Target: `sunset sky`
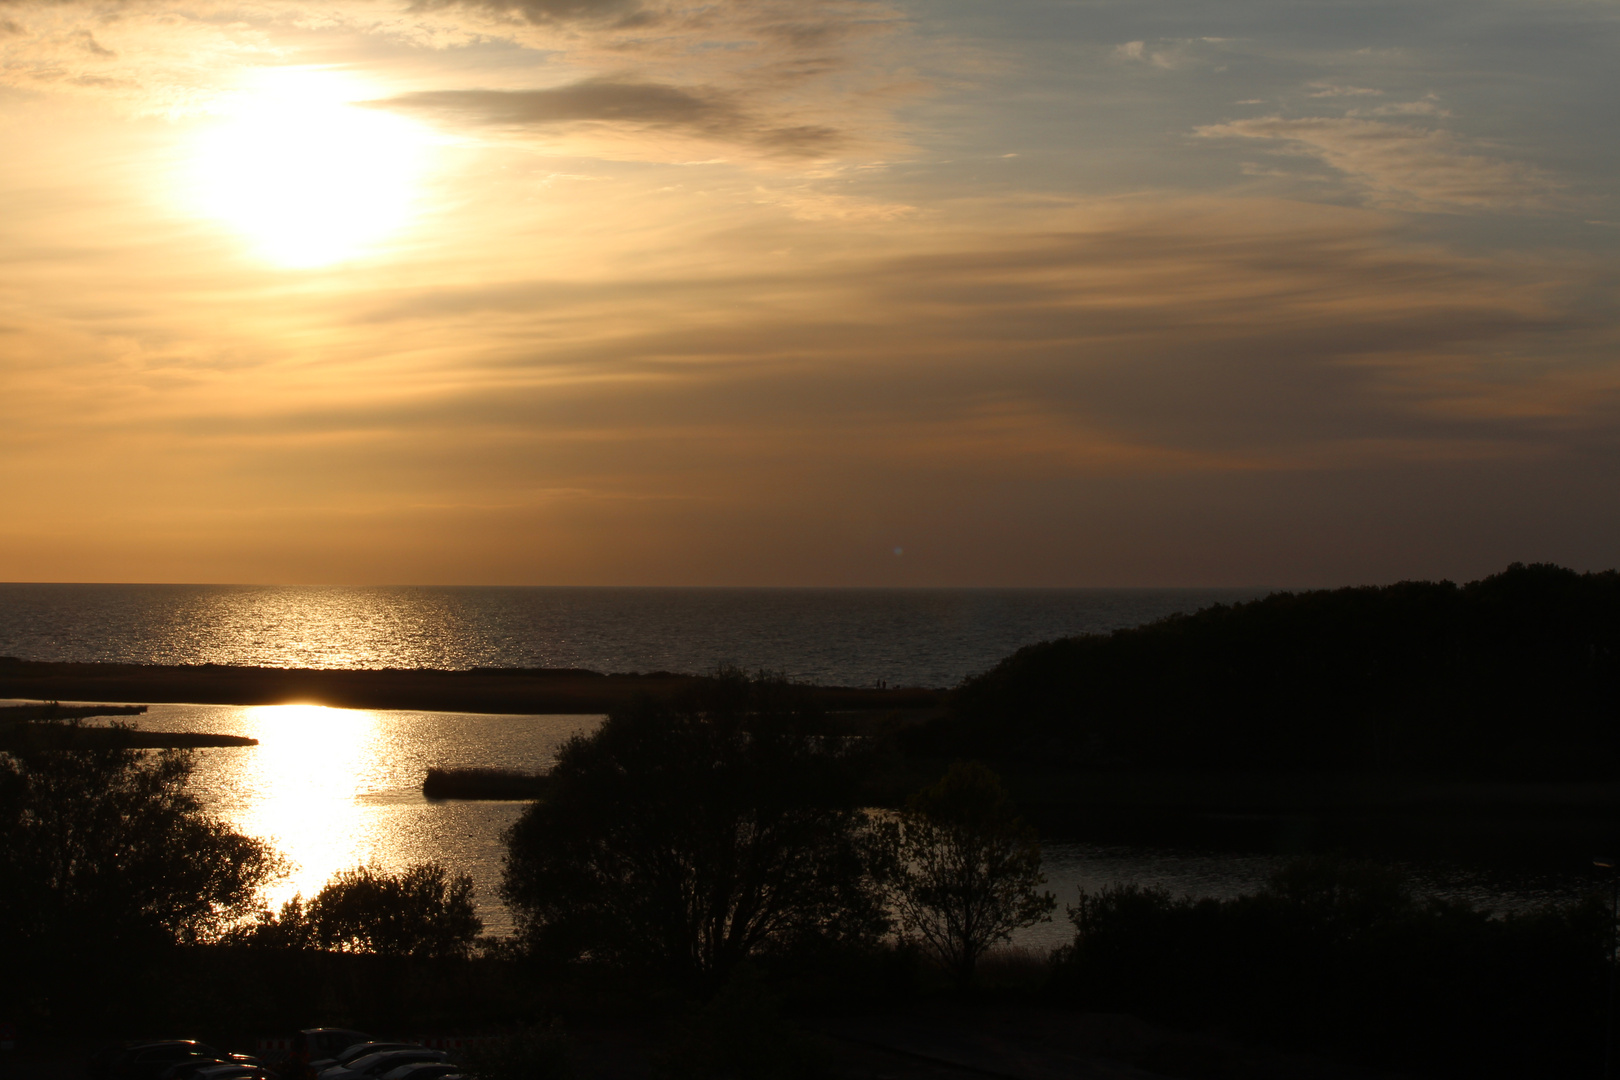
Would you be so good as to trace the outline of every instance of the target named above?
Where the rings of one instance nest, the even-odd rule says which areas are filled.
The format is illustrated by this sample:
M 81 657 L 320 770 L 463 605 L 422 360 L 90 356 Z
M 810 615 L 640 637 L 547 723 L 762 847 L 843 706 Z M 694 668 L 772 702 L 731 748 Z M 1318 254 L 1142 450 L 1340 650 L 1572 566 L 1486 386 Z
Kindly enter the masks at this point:
M 0 580 L 351 583 L 805 585 L 1322 585 L 1486 574 L 1516 559 L 1602 570 L 1620 563 L 1620 12 L 1614 0 L 793 0 L 420 0 L 0 0 Z

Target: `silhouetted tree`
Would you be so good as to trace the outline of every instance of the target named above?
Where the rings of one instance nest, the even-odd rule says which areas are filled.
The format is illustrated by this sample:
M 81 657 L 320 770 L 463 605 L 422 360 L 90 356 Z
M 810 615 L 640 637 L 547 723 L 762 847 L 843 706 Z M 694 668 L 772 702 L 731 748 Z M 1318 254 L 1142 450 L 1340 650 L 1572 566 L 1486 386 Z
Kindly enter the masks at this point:
M 74 722 L 31 745 L 25 741 L 0 757 L 0 947 L 15 971 L 35 973 L 27 984 L 9 978 L 0 994 L 28 996 L 40 1003 L 66 988 L 66 980 L 106 979 L 108 970 L 131 970 L 152 960 L 163 947 L 215 939 L 255 910 L 259 888 L 277 872 L 281 862 L 268 845 L 235 832 L 204 812 L 188 788 L 193 759 L 183 751 L 142 752 L 73 736 Z
M 265 916 L 242 936 L 250 944 L 280 948 L 308 948 L 422 958 L 467 957 L 484 925 L 476 913 L 471 875 L 451 875 L 443 866 L 429 861 L 393 875 L 375 866 L 362 866 L 336 874 L 309 902 L 297 897 L 285 903 L 277 917 Z
M 193 759 L 186 751 L 145 752 L 89 742 L 52 741 L 52 745 L 0 754 L 0 877 L 6 884 L 0 895 L 1 921 L 9 933 L 26 940 L 146 943 L 154 940 L 184 943 L 210 939 L 254 910 L 257 890 L 279 867 L 278 857 L 265 843 L 236 833 L 204 812 L 187 787 Z
M 749 955 L 813 939 L 871 936 L 883 926 L 880 908 L 866 879 L 858 835 L 865 820 L 855 806 L 846 756 L 837 740 L 820 735 L 819 719 L 800 690 L 782 680 L 725 672 L 672 703 L 646 701 L 612 714 L 595 734 L 573 738 L 561 749 L 544 798 L 532 804 L 505 835 L 508 850 L 503 892 L 527 944 L 542 954 L 563 958 L 589 958 L 696 979 L 721 979 Z
M 877 833 L 892 904 L 904 933 L 915 936 L 964 985 L 972 982 L 978 959 L 994 944 L 1008 940 L 1014 930 L 1048 920 L 1056 902 L 1052 894 L 1038 890 L 1045 880 L 1041 873 L 1041 854 L 1034 830 L 1023 823 L 995 773 L 981 763 L 958 763 L 937 783 L 915 794 L 899 817 Z

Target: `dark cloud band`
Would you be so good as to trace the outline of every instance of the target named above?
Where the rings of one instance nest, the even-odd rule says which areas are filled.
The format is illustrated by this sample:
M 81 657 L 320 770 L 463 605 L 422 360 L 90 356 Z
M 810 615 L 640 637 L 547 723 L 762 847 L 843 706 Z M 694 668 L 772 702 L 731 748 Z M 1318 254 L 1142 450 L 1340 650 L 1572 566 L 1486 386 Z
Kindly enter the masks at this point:
M 703 88 L 684 88 L 655 83 L 594 79 L 554 88 L 527 90 L 489 90 L 483 89 L 424 91 L 371 102 L 374 107 L 433 114 L 449 120 L 475 124 L 531 127 L 582 122 L 617 124 L 633 127 L 678 130 L 710 139 L 752 146 L 772 155 L 810 156 L 830 150 L 841 140 L 839 131 L 820 125 L 787 125 L 766 123 L 737 106 L 732 94 Z

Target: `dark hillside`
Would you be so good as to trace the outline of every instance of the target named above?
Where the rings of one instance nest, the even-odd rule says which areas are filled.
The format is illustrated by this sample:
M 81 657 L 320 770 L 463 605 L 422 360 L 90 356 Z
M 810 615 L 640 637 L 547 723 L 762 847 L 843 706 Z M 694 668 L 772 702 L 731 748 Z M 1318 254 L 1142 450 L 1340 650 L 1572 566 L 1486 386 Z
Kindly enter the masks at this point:
M 1129 630 L 1053 641 L 1025 648 L 956 690 L 950 716 L 914 733 L 908 749 L 921 755 L 965 755 L 1066 767 L 1240 771 L 1315 770 L 1553 779 L 1609 779 L 1620 772 L 1620 573 L 1579 574 L 1554 565 L 1518 565 L 1467 586 L 1428 582 L 1279 594 L 1248 603 L 1218 606 Z

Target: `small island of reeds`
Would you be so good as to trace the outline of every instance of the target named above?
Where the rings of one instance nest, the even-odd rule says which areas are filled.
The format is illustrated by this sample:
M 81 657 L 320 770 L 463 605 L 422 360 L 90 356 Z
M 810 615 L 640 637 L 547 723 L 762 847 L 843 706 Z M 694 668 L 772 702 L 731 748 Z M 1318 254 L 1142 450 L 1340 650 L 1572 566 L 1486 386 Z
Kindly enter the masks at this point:
M 547 777 L 517 770 L 496 768 L 429 768 L 422 786 L 423 795 L 428 799 L 511 800 L 531 800 L 539 797 L 544 789 Z
M 87 749 L 112 747 L 127 749 L 191 749 L 207 747 L 245 747 L 258 745 L 258 740 L 250 737 L 212 733 L 142 730 L 120 720 L 106 726 L 83 724 L 84 720 L 94 717 L 139 715 L 148 711 L 145 705 L 65 705 L 52 701 L 39 703 L 0 707 L 0 752 L 16 752 L 25 748 Z

